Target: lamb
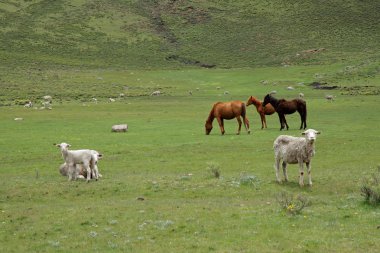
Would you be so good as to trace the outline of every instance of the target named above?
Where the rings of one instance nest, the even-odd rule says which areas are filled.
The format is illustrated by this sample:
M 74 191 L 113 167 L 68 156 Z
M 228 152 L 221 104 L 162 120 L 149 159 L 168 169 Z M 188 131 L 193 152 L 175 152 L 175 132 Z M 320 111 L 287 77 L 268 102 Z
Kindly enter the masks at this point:
M 84 167 L 83 164 L 75 164 L 75 170 L 78 176 L 77 178 L 81 179 L 85 179 L 87 176 L 87 172 Z M 102 154 L 100 154 L 96 151 L 95 150 L 91 150 L 94 155 L 96 169 L 93 172 L 92 170 L 91 178 L 96 178 L 95 171 L 96 170 L 98 174 L 98 177 L 101 178 L 102 176 L 99 172 L 97 166 L 97 164 L 98 160 L 102 158 Z M 66 162 L 62 164 L 61 164 L 59 168 L 59 171 L 62 176 L 68 176 L 68 166 Z
M 279 176 L 280 162 L 282 159 L 282 167 L 285 179 L 285 181 L 288 181 L 287 168 L 287 164 L 299 164 L 299 171 L 300 175 L 299 180 L 299 184 L 301 187 L 304 186 L 303 178 L 304 172 L 303 168 L 303 164 L 306 163 L 307 171 L 308 173 L 309 185 L 312 186 L 311 173 L 311 165 L 310 167 L 311 160 L 315 153 L 315 146 L 316 134 L 320 134 L 320 132 L 313 129 L 308 129 L 301 134 L 306 136 L 304 137 L 295 137 L 286 135 L 282 135 L 278 136 L 274 142 L 273 146 L 275 155 L 275 163 L 276 177 L 278 182 L 281 183 Z
M 87 149 L 79 150 L 67 150 L 72 145 L 65 143 L 59 144 L 54 144 L 61 149 L 62 156 L 64 159 L 68 167 L 68 177 L 69 181 L 77 179 L 77 175 L 76 166 L 78 164 L 83 164 L 83 165 L 87 172 L 87 182 L 90 182 L 91 174 L 94 173 L 96 181 L 98 178 L 98 170 L 96 164 L 98 160 L 98 156 L 96 151 L 91 150 Z

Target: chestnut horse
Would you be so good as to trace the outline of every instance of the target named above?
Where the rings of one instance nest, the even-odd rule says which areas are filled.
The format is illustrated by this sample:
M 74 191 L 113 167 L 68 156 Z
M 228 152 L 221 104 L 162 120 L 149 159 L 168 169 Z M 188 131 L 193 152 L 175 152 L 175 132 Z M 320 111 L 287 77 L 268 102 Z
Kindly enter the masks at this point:
M 273 106 L 278 114 L 281 126 L 280 130 L 284 129 L 285 125 L 288 131 L 289 127 L 286 121 L 285 116 L 287 114 L 291 114 L 295 112 L 296 110 L 300 114 L 301 120 L 301 124 L 300 129 L 305 129 L 306 128 L 306 124 L 307 110 L 306 103 L 304 100 L 300 99 L 295 99 L 288 101 L 284 99 L 279 99 L 279 100 L 275 98 L 269 94 L 267 94 L 264 99 L 263 104 L 263 106 L 266 106 L 269 102 Z
M 234 118 L 238 118 L 237 119 L 239 125 L 237 134 L 240 134 L 241 126 L 242 122 L 240 117 L 243 117 L 245 127 L 249 135 L 250 132 L 248 119 L 246 117 L 246 107 L 243 101 L 232 101 L 230 102 L 218 102 L 214 104 L 210 112 L 205 124 L 206 135 L 209 135 L 212 129 L 212 121 L 216 118 L 219 124 L 222 136 L 225 132 L 224 127 L 224 119 L 229 120 Z
M 251 95 L 246 104 L 246 106 L 248 106 L 252 104 L 255 105 L 256 109 L 259 114 L 261 118 L 262 130 L 264 127 L 267 128 L 266 120 L 265 115 L 271 115 L 276 111 L 270 103 L 265 106 L 266 107 L 262 106 L 262 102 L 254 97 L 252 96 Z

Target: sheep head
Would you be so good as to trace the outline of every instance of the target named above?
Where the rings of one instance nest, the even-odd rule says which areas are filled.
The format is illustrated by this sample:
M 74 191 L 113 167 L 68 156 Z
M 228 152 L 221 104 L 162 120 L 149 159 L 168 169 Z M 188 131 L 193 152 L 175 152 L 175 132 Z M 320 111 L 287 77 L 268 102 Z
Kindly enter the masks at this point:
M 62 143 L 58 144 L 52 144 L 58 147 L 62 150 L 67 150 L 70 146 L 71 148 L 71 145 L 66 143 Z
M 315 139 L 316 141 L 317 135 L 318 134 L 320 134 L 320 132 L 316 130 L 312 129 L 309 129 L 305 131 L 301 134 L 304 135 L 305 135 L 306 140 L 311 143 L 314 143 Z

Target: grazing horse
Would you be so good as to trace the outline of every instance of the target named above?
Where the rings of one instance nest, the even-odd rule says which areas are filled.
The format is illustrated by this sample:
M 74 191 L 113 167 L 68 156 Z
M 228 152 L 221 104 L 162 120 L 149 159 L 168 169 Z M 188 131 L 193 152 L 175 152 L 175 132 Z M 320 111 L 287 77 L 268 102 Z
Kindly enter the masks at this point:
M 278 114 L 281 126 L 280 130 L 284 129 L 285 125 L 288 131 L 289 127 L 287 123 L 285 118 L 285 114 L 291 114 L 295 112 L 296 110 L 300 114 L 301 120 L 301 124 L 300 129 L 305 129 L 306 128 L 306 124 L 307 110 L 306 103 L 304 100 L 300 99 L 295 99 L 288 101 L 284 99 L 279 99 L 279 100 L 275 98 L 269 94 L 267 94 L 264 99 L 263 104 L 265 107 L 268 103 L 272 104 Z
M 251 95 L 246 104 L 246 106 L 253 104 L 255 105 L 256 109 L 259 114 L 261 118 L 262 127 L 261 129 L 265 128 L 263 127 L 267 128 L 266 120 L 265 115 L 271 115 L 276 111 L 270 103 L 265 105 L 265 107 L 263 106 L 261 101 L 252 96 Z
M 243 101 L 232 101 L 230 102 L 218 102 L 214 104 L 210 112 L 205 124 L 206 135 L 209 135 L 213 127 L 212 124 L 213 120 L 216 118 L 219 124 L 222 136 L 225 132 L 224 127 L 224 119 L 229 120 L 234 118 L 238 118 L 237 119 L 239 125 L 237 134 L 240 134 L 241 126 L 242 122 L 240 117 L 243 117 L 245 127 L 249 135 L 250 132 L 248 119 L 246 117 L 246 107 Z

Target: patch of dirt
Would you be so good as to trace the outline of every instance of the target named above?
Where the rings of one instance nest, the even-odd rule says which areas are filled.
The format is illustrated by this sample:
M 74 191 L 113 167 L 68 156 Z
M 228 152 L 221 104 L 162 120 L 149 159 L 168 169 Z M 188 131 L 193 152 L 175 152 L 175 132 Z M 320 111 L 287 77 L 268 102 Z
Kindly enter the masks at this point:
M 315 89 L 330 90 L 339 89 L 339 86 L 334 85 L 332 86 L 326 84 L 328 83 L 324 82 L 314 82 L 309 85 L 311 86 Z
M 217 66 L 214 64 L 204 63 L 197 60 L 193 60 L 188 58 L 182 57 L 178 55 L 170 55 L 166 57 L 166 60 L 171 61 L 175 61 L 188 65 L 192 65 L 199 66 L 205 68 L 213 68 Z
M 306 54 L 313 54 L 325 51 L 327 49 L 323 48 L 317 48 L 315 49 L 310 49 L 302 51 L 301 53 Z

